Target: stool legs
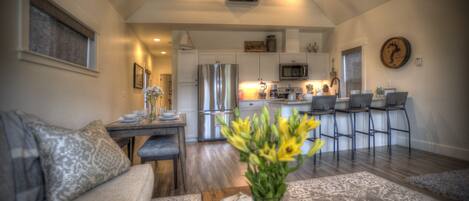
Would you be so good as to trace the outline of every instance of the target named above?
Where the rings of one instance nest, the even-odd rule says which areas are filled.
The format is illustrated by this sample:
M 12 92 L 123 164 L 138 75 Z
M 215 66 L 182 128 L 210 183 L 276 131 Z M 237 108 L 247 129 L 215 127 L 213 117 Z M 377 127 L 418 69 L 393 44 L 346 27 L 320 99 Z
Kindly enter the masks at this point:
M 177 189 L 178 185 L 177 170 L 178 172 L 178 157 L 174 157 L 173 160 L 173 166 L 174 182 L 174 188 Z
M 373 140 L 373 156 L 375 156 L 375 134 L 374 129 L 375 129 L 374 125 L 374 121 L 371 113 L 371 109 L 368 113 L 369 117 L 369 125 L 368 130 L 369 138 L 372 134 Z
M 336 115 L 335 112 L 333 116 L 334 126 L 334 134 L 333 132 L 335 139 L 333 140 L 338 141 L 333 143 L 335 144 L 334 145 L 336 144 L 334 143 L 337 143 L 337 161 L 339 161 L 339 151 L 340 153 L 339 144 L 339 139 L 338 128 L 336 119 Z
M 391 124 L 389 112 L 390 111 L 386 110 L 387 123 L 387 127 L 388 141 L 388 152 L 391 157 L 392 154 L 392 135 Z
M 405 110 L 407 109 L 404 109 L 404 113 L 407 121 L 408 129 L 408 146 L 409 156 L 411 153 L 411 132 L 410 123 L 407 111 Z

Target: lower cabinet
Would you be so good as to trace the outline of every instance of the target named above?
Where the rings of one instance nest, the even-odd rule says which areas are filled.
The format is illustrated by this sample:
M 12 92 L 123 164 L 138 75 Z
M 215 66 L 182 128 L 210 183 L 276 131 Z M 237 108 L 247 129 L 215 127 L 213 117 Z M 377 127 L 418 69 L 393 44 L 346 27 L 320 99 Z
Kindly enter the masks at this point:
M 264 100 L 253 100 L 251 101 L 240 101 L 239 105 L 240 115 L 241 118 L 251 117 L 255 114 L 259 115 L 260 113 L 261 115 L 262 107 L 268 103 Z

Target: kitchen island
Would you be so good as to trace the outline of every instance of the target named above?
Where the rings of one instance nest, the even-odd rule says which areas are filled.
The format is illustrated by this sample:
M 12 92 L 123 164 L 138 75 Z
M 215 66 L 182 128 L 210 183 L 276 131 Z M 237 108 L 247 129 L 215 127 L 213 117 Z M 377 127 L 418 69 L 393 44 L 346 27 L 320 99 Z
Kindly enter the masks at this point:
M 280 100 L 269 100 L 264 102 L 269 108 L 271 112 L 271 116 L 273 117 L 275 111 L 280 110 L 281 116 L 284 117 L 289 117 L 294 109 L 301 111 L 310 111 L 311 107 L 311 100 L 300 100 L 296 101 Z M 351 123 L 348 114 L 337 112 L 337 122 L 339 133 L 350 134 L 351 132 Z M 372 111 L 375 129 L 382 130 L 386 130 L 386 116 L 384 112 L 376 111 Z M 361 113 L 356 115 L 357 126 L 357 130 L 368 132 L 368 113 Z M 333 120 L 332 116 L 323 116 L 321 120 L 322 132 L 332 135 L 333 133 Z M 390 116 L 393 127 L 405 128 L 401 112 L 391 112 Z M 368 147 L 368 137 L 365 135 L 357 134 L 357 148 L 364 148 Z M 351 149 L 351 142 L 350 138 L 340 137 L 340 150 L 347 150 Z M 376 136 L 376 146 L 387 146 L 387 136 L 383 134 L 377 133 Z M 349 98 L 338 98 L 336 104 L 336 109 L 343 109 L 347 108 L 349 102 Z M 381 97 L 373 97 L 372 106 L 381 106 L 385 104 L 385 97 L 379 96 Z M 322 150 L 326 152 L 329 151 L 333 151 L 333 140 L 329 139 L 325 139 L 326 143 Z M 397 132 L 393 132 L 392 144 L 396 144 L 396 137 L 400 134 Z M 303 150 L 308 150 L 310 144 L 306 144 Z

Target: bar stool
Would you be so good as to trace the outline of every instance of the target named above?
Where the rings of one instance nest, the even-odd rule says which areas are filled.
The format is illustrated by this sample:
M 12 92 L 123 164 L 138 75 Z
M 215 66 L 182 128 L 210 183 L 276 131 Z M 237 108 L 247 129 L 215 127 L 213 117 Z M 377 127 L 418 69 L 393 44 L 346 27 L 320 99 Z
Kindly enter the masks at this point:
M 322 133 L 322 121 L 319 127 L 319 137 L 317 136 L 316 129 L 312 132 L 314 136 L 307 139 L 307 140 L 312 141 L 322 137 L 322 136 L 330 138 L 334 140 L 334 146 L 333 150 L 335 155 L 336 147 L 336 140 L 338 140 L 337 131 L 336 115 L 335 106 L 337 97 L 335 96 L 314 96 L 312 100 L 311 109 L 309 112 L 300 112 L 300 114 L 306 114 L 309 116 L 319 117 L 320 122 L 322 118 L 322 116 L 327 115 L 332 115 L 333 117 L 334 126 L 333 130 L 334 130 L 332 135 Z M 314 162 L 316 165 L 316 154 L 314 158 Z M 320 155 L 321 157 L 322 153 L 320 150 Z M 338 149 L 338 143 L 337 145 L 337 151 Z
M 138 154 L 141 158 L 142 164 L 148 161 L 169 160 L 173 161 L 174 184 L 174 188 L 178 187 L 177 171 L 178 169 L 178 160 L 181 167 L 183 189 L 185 190 L 184 174 L 184 170 L 183 165 L 180 161 L 180 152 L 177 137 L 177 135 L 168 135 L 164 136 L 154 136 L 150 137 L 138 151 Z
M 407 100 L 408 92 L 391 92 L 386 95 L 385 101 L 385 105 L 382 107 L 371 107 L 371 109 L 386 112 L 387 124 L 387 129 L 388 130 L 384 131 L 373 129 L 372 132 L 375 133 L 382 133 L 388 135 L 388 151 L 391 156 L 392 154 L 392 147 L 391 149 L 392 141 L 391 143 L 392 137 L 392 131 L 398 131 L 406 133 L 408 133 L 408 146 L 409 156 L 411 153 L 411 134 L 410 123 L 406 109 L 405 105 Z M 405 115 L 408 130 L 393 128 L 391 125 L 390 115 L 389 115 L 391 111 L 403 111 Z
M 373 131 L 372 133 L 372 128 L 374 128 L 374 124 L 370 108 L 372 101 L 373 94 L 353 94 L 350 97 L 348 108 L 344 109 L 336 109 L 337 112 L 345 113 L 349 115 L 351 123 L 351 134 L 344 134 L 337 131 L 339 137 L 346 137 L 351 138 L 352 142 L 352 160 L 356 159 L 355 158 L 356 150 L 356 133 L 363 134 L 368 136 L 368 149 L 370 150 L 371 139 L 369 138 L 373 137 L 373 154 L 375 154 L 375 137 Z M 357 130 L 356 125 L 356 114 L 361 113 L 368 113 L 368 132 Z M 339 154 L 338 155 L 339 158 Z

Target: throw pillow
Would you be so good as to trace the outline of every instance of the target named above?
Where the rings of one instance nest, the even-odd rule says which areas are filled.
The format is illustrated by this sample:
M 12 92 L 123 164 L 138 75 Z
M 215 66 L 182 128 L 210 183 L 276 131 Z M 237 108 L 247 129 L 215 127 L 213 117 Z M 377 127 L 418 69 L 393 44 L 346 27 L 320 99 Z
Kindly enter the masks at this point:
M 101 121 L 93 121 L 85 127 L 76 131 L 49 125 L 33 124 L 29 125 L 38 142 L 42 168 L 44 171 L 46 187 L 46 197 L 48 201 L 66 201 L 75 199 L 81 194 L 119 175 L 128 170 L 130 166 L 130 162 L 124 153 L 116 143 L 111 139 Z

